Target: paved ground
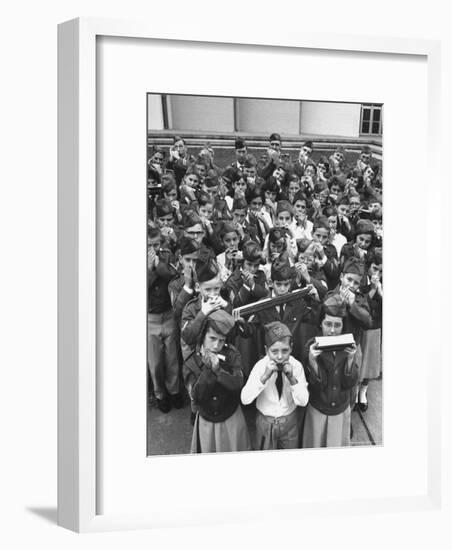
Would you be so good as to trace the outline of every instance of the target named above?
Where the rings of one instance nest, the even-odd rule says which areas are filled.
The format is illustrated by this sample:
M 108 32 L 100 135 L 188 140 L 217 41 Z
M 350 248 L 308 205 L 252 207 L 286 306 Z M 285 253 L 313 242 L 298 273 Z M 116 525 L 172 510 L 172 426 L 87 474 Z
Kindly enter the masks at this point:
M 190 423 L 190 408 L 188 403 L 180 410 L 173 410 L 167 414 L 162 413 L 150 403 L 148 411 L 148 455 L 181 454 L 189 453 L 192 433 L 192 427 Z M 352 412 L 352 422 L 353 432 L 352 445 L 380 445 L 382 441 L 382 380 L 370 381 L 368 393 L 369 409 L 364 413 Z M 254 421 L 255 409 L 252 405 L 244 410 L 252 439 L 254 442 Z

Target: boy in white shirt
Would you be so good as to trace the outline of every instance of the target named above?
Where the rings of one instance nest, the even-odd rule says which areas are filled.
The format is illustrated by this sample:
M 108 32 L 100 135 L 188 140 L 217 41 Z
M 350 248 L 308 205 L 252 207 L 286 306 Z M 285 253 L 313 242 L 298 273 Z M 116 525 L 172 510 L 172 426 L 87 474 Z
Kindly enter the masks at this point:
M 297 410 L 297 406 L 306 406 L 309 396 L 305 374 L 301 363 L 291 356 L 292 346 L 292 335 L 288 327 L 280 322 L 276 321 L 265 326 L 266 356 L 255 364 L 246 383 L 241 392 L 241 401 L 245 406 L 256 400 L 257 413 L 256 418 L 257 448 L 261 450 L 276 449 L 288 449 L 299 448 L 299 430 Z

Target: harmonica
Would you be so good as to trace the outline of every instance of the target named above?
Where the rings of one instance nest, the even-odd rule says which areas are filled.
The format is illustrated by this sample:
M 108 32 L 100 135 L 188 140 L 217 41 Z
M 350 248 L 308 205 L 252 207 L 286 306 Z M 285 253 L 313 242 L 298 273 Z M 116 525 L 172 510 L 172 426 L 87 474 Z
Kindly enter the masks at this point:
M 233 310 L 233 314 L 236 313 L 242 317 L 248 316 L 279 305 L 297 300 L 306 296 L 310 293 L 313 287 L 312 285 L 308 285 L 302 289 L 298 289 L 284 295 L 271 298 L 266 298 L 253 303 L 238 307 Z
M 342 350 L 347 347 L 355 345 L 353 334 L 349 333 L 333 336 L 320 336 L 315 338 L 315 343 L 318 349 L 325 351 L 338 351 Z

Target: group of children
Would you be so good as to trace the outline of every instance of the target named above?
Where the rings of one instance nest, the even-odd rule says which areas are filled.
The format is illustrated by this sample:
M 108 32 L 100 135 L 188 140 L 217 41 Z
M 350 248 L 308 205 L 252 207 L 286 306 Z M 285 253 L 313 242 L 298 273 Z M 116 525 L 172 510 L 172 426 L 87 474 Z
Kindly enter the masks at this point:
M 193 429 L 192 452 L 209 452 L 350 445 L 352 407 L 366 412 L 368 382 L 381 376 L 382 259 L 382 191 L 381 166 L 373 161 L 371 149 L 365 145 L 351 166 L 342 147 L 313 161 L 313 142 L 304 142 L 295 160 L 284 152 L 280 135 L 271 134 L 267 151 L 256 159 L 242 138 L 235 141 L 235 161 L 224 167 L 216 165 L 214 150 L 207 143 L 196 156 L 190 155 L 184 140 L 177 136 L 168 151 L 154 145 L 148 160 L 148 364 L 153 394 L 159 409 L 165 413 L 190 401 Z M 332 351 L 318 347 L 316 336 L 335 336 L 344 333 L 352 334 L 354 343 Z M 251 441 L 242 407 L 255 407 L 255 438 Z M 239 308 L 270 298 L 277 298 L 266 307 L 256 307 L 248 313 Z

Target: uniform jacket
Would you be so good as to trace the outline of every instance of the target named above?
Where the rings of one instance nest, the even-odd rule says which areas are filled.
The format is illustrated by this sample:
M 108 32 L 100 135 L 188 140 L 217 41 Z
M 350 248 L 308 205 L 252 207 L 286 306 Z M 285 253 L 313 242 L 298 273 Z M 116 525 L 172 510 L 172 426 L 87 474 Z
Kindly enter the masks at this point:
M 317 359 L 318 369 L 318 373 L 316 373 L 308 358 L 309 354 L 309 346 L 313 343 L 314 339 L 312 339 L 307 342 L 304 352 L 305 358 L 304 362 L 306 375 L 309 386 L 309 401 L 311 405 L 325 415 L 335 415 L 343 413 L 350 403 L 350 391 L 356 383 L 358 379 L 358 367 L 354 361 L 350 369 L 348 366 L 348 355 L 343 351 L 339 351 L 334 354 L 330 351 L 322 353 Z
M 201 311 L 202 297 L 203 296 L 199 295 L 188 302 L 185 306 L 182 313 L 181 330 L 181 338 L 184 343 L 191 346 L 193 350 L 201 334 L 204 324 L 208 317 Z M 230 314 L 232 311 L 232 306 L 228 303 L 224 309 Z
M 351 306 L 347 305 L 347 313 L 343 320 L 343 333 L 352 333 L 357 345 L 361 342 L 362 331 L 372 328 L 372 319 L 367 297 L 359 291 L 355 293 L 355 301 Z M 335 289 L 327 293 L 325 300 L 335 294 L 339 293 L 339 285 Z
M 226 344 L 221 352 L 225 357 L 225 361 L 220 360 L 220 370 L 215 374 L 210 367 L 206 366 L 199 350 L 194 351 L 185 361 L 183 367 L 183 374 L 186 387 L 191 387 L 192 397 L 201 417 L 211 422 L 222 422 L 228 419 L 236 410 L 240 403 L 240 393 L 244 383 L 240 354 L 233 346 Z

